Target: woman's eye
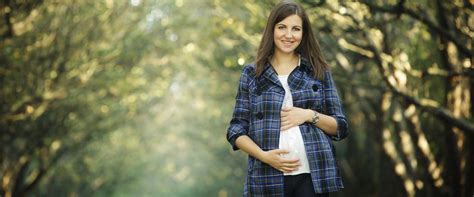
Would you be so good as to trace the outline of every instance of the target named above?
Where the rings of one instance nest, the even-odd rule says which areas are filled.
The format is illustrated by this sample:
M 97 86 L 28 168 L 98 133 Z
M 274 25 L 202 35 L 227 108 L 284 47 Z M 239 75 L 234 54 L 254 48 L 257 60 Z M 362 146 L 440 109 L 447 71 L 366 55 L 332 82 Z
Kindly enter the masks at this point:
M 294 28 L 295 31 L 300 31 L 302 29 L 298 28 Z
M 284 29 L 286 27 L 282 26 L 279 26 L 278 29 Z

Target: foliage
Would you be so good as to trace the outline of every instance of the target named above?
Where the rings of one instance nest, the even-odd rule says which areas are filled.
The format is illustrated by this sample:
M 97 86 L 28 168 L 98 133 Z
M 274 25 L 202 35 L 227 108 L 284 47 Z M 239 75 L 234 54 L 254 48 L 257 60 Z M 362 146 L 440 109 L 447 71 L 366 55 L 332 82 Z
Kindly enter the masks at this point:
M 0 126 L 2 150 L 0 196 L 68 195 L 72 196 L 241 196 L 245 179 L 246 154 L 232 151 L 224 137 L 232 111 L 239 76 L 243 66 L 253 61 L 268 14 L 277 2 L 249 0 L 163 1 L 49 1 L 22 1 L 11 0 L 0 3 L 0 14 L 4 19 L 0 24 Z M 447 2 L 439 1 L 391 1 L 327 2 L 301 1 L 309 15 L 326 58 L 331 66 L 351 127 L 349 139 L 336 144 L 337 154 L 347 188 L 336 196 L 470 196 L 474 177 L 472 158 L 473 125 L 471 96 L 473 85 L 472 38 L 474 34 L 472 2 L 464 1 Z

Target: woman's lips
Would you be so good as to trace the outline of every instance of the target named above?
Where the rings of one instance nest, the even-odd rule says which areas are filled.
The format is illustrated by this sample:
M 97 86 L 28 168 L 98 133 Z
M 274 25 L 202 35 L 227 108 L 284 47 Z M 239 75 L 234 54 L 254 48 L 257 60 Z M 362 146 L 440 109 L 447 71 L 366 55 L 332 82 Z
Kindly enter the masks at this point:
M 293 45 L 294 41 L 280 41 L 282 42 L 284 46 L 289 47 Z

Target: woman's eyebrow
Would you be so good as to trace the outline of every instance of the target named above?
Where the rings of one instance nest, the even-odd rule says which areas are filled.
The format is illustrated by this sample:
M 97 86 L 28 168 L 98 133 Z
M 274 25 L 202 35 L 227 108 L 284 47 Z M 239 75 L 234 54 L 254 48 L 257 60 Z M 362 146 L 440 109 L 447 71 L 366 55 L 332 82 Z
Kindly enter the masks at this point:
M 275 25 L 278 26 L 286 26 L 284 27 L 288 26 L 282 23 L 278 23 L 278 24 Z M 299 25 L 290 26 L 292 25 L 289 26 L 293 27 L 297 27 L 301 28 L 301 26 Z

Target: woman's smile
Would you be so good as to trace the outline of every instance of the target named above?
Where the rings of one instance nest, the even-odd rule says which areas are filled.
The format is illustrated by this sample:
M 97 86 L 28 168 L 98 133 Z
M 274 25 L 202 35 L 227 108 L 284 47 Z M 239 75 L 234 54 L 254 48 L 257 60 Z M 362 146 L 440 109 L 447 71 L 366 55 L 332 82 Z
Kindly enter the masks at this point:
M 281 40 L 281 41 L 284 45 L 286 47 L 290 47 L 294 44 L 292 43 L 295 43 L 295 41 L 291 41 Z

